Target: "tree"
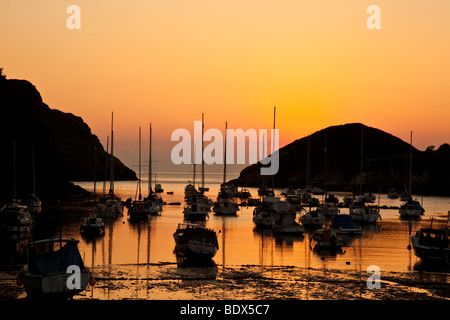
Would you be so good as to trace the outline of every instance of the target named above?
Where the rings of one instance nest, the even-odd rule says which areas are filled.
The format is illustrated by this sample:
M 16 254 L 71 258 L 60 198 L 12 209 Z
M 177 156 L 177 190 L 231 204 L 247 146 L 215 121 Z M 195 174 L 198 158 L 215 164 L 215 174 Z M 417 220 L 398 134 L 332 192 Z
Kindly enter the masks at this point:
M 6 80 L 6 76 L 3 72 L 3 68 L 0 68 L 0 80 Z

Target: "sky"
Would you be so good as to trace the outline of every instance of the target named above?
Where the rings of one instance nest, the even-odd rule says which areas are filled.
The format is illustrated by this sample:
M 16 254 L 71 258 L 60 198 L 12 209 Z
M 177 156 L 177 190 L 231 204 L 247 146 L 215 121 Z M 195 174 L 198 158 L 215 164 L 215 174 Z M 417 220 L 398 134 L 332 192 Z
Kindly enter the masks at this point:
M 359 122 L 388 132 L 408 142 L 410 131 L 414 131 L 414 146 L 422 150 L 429 146 L 450 142 L 450 80 L 450 2 L 446 0 L 423 1 L 391 0 L 303 0 L 70 0 L 1 0 L 0 5 L 0 65 L 9 79 L 26 79 L 33 83 L 41 94 L 44 102 L 52 108 L 81 116 L 104 145 L 110 132 L 110 116 L 114 112 L 114 153 L 127 165 L 136 170 L 138 158 L 138 127 L 142 126 L 144 151 L 148 143 L 148 126 L 152 122 L 154 171 L 168 171 L 181 169 L 171 163 L 170 152 L 176 143 L 169 140 L 174 129 L 185 128 L 193 133 L 194 122 L 205 115 L 205 128 L 223 129 L 226 120 L 229 128 L 268 129 L 272 127 L 273 107 L 277 106 L 276 125 L 280 131 L 280 147 L 331 125 Z M 371 4 L 380 7 L 380 29 L 368 29 L 366 21 L 372 15 L 366 11 Z M 80 7 L 80 29 L 68 29 L 67 20 L 72 16 L 66 10 L 71 4 Z

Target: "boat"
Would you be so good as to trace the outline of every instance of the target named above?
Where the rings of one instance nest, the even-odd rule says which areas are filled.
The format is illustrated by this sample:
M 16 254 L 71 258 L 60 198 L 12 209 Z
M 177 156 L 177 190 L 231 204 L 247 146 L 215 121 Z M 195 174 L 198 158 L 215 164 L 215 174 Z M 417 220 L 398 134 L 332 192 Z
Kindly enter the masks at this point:
M 412 180 L 411 182 L 412 176 L 412 132 L 411 130 L 410 141 L 410 150 L 409 183 L 409 187 L 408 192 L 409 196 L 405 203 L 401 205 L 399 209 L 399 213 L 401 218 L 418 218 L 422 215 L 423 215 L 425 211 L 421 204 L 417 201 L 412 199 Z
M 349 213 L 353 221 L 365 224 L 372 224 L 377 222 L 381 217 L 378 208 L 373 208 L 365 205 L 365 200 L 360 195 L 360 199 L 354 201 L 350 207 L 350 211 Z
M 280 210 L 273 213 L 272 222 L 272 228 L 275 233 L 290 234 L 303 234 L 305 231 L 305 227 L 295 221 L 296 214 L 294 210 L 283 211 L 285 210 Z
M 212 259 L 216 254 L 219 247 L 216 232 L 213 230 L 202 226 L 198 224 L 186 223 L 179 223 L 177 229 L 173 235 L 176 245 L 175 250 L 176 254 L 182 257 L 197 259 Z
M 447 218 L 447 224 L 445 228 L 441 229 L 432 228 L 433 219 L 431 219 L 430 227 L 418 229 L 415 234 L 410 236 L 410 241 L 415 255 L 423 261 L 433 263 L 443 263 L 450 266 L 450 234 L 449 230 L 450 214 L 449 210 Z M 407 249 L 411 249 L 410 245 Z
M 195 198 L 197 191 L 194 185 L 189 180 L 188 182 L 188 186 L 187 184 L 184 190 L 185 198 L 188 202 L 191 199 Z M 194 166 L 195 168 L 195 163 Z M 195 179 L 194 182 L 195 184 Z
M 235 202 L 233 197 L 227 192 L 226 187 L 226 179 L 227 157 L 227 121 L 225 124 L 225 135 L 224 154 L 223 163 L 224 161 L 223 181 L 221 185 L 221 189 L 219 192 L 216 202 L 214 202 L 213 210 L 216 215 L 236 215 L 239 208 Z M 242 189 L 240 193 L 241 200 L 245 190 L 246 190 L 250 196 L 250 192 L 246 189 Z M 247 197 L 244 198 L 248 198 L 251 196 Z
M 31 242 L 27 248 L 27 262 L 17 276 L 17 285 L 23 285 L 28 296 L 35 297 L 70 298 L 84 291 L 88 285 L 94 285 L 95 281 L 92 277 L 90 270 L 86 268 L 77 246 L 79 240 L 58 238 L 52 238 Z M 79 272 L 79 277 L 74 279 L 74 270 Z M 55 249 L 59 243 L 59 250 Z
M 187 220 L 202 221 L 209 217 L 208 211 L 205 206 L 196 204 L 197 203 L 192 203 L 185 205 L 183 212 L 184 216 L 184 219 Z
M 363 197 L 364 201 L 367 203 L 374 203 L 376 201 L 376 197 L 373 193 L 367 192 L 369 193 L 364 193 L 362 197 Z
M 389 189 L 387 196 L 387 198 L 392 199 L 398 199 L 399 197 L 399 195 L 396 189 L 394 188 L 390 188 L 392 189 Z
M 239 193 L 239 198 L 242 199 L 247 199 L 251 198 L 251 194 L 249 190 L 246 188 L 242 188 L 240 192 Z
M 413 197 L 409 197 L 408 201 L 407 201 L 403 204 L 400 206 L 399 213 L 401 218 L 417 218 L 424 214 L 425 210 L 424 209 L 421 205 L 419 201 L 411 199 Z
M 27 237 L 31 233 L 33 225 L 33 221 L 32 216 L 28 209 L 28 206 L 21 205 L 17 199 L 11 203 L 4 205 L 0 210 L 0 234 L 5 235 L 12 235 L 16 236 L 20 238 Z
M 349 211 L 350 219 L 357 222 L 362 223 L 374 224 L 381 217 L 379 213 L 379 209 L 371 208 L 365 205 L 368 203 L 373 203 L 376 198 L 371 192 L 362 194 L 362 178 L 360 178 L 360 194 L 358 199 L 354 199 L 349 207 Z M 362 177 L 363 169 L 363 136 L 364 130 L 362 127 L 361 136 L 361 146 L 360 169 L 360 177 Z
M 164 191 L 164 190 L 161 185 L 162 184 L 155 184 L 155 192 L 158 193 L 163 193 Z
M 314 244 L 314 249 L 320 249 L 336 251 L 340 250 L 346 244 L 341 236 L 336 230 L 326 228 L 319 230 L 315 231 L 313 235 L 310 239 L 310 243 L 313 242 Z
M 335 204 L 326 202 L 322 202 L 317 206 L 317 210 L 319 211 L 327 217 L 332 217 L 340 213 L 340 211 L 338 207 Z
M 132 205 L 129 210 L 128 213 L 130 221 L 143 221 L 148 220 L 148 217 L 150 214 L 149 208 L 147 204 L 143 201 L 139 200 L 134 200 L 136 201 L 133 201 Z
M 83 221 L 80 227 L 80 233 L 85 236 L 99 236 L 104 234 L 105 230 L 105 225 L 102 218 L 98 217 L 88 217 L 83 220 Z
M 325 214 L 321 211 L 316 209 L 311 211 L 307 212 L 300 217 L 300 220 L 303 226 L 307 228 L 321 228 L 324 224 L 326 222 L 326 218 Z
M 148 219 L 148 215 L 150 214 L 150 210 L 147 202 L 142 200 L 141 187 L 141 127 L 139 127 L 139 176 L 138 183 L 137 188 L 138 186 L 137 194 L 138 192 L 138 198 L 133 201 L 132 205 L 128 211 L 130 221 L 144 221 Z
M 165 191 L 162 189 L 160 184 L 155 184 L 155 191 L 152 190 L 152 125 L 150 122 L 149 145 L 149 159 L 148 190 L 148 196 L 143 200 L 147 206 L 147 210 L 150 215 L 159 215 L 162 210 L 163 206 L 163 201 L 161 197 L 156 194 Z M 155 179 L 156 181 L 156 176 Z
M 292 211 L 290 205 L 287 201 L 283 201 L 278 197 L 265 197 L 260 208 L 254 213 L 253 220 L 257 226 L 266 225 L 270 222 L 272 226 L 273 231 L 277 233 L 290 234 L 301 234 L 305 232 L 305 227 L 295 221 L 296 213 L 292 208 Z M 270 221 L 269 218 L 269 214 L 270 216 Z
M 104 218 L 115 218 L 123 213 L 123 207 L 121 199 L 114 193 L 114 160 L 113 125 L 113 114 L 112 112 L 111 125 L 111 142 L 110 165 L 110 186 L 109 193 L 104 195 L 100 200 L 95 206 L 94 210 L 94 214 L 99 217 Z
M 301 196 L 297 194 L 286 194 L 285 196 L 285 200 L 290 203 L 292 209 L 293 207 L 295 211 L 301 211 L 302 209 L 302 205 Z
M 16 181 L 15 146 L 15 140 L 13 140 L 13 198 L 12 202 L 5 205 L 0 209 L 0 235 L 6 235 L 11 236 L 15 238 L 21 238 L 28 237 L 33 227 L 33 218 L 29 210 L 28 206 L 22 205 L 20 200 L 16 196 Z
M 344 214 L 341 214 L 334 216 L 331 227 L 336 230 L 340 232 L 340 234 L 361 234 L 362 232 L 362 228 L 355 223 L 350 215 Z
M 238 206 L 233 199 L 234 198 L 226 198 L 218 197 L 216 202 L 214 204 L 213 208 L 213 212 L 217 215 L 236 215 L 239 210 Z

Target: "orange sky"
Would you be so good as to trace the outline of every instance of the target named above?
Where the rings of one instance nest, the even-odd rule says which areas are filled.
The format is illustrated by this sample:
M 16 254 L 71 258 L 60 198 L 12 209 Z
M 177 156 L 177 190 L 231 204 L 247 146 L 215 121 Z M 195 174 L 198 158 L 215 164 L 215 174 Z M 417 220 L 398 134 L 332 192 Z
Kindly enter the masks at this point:
M 449 88 L 450 60 L 450 2 L 446 0 L 422 1 L 340 0 L 290 1 L 232 0 L 75 0 L 71 1 L 51 0 L 32 1 L 18 0 L 5 0 L 0 3 L 1 66 L 8 78 L 26 79 L 32 82 L 50 107 L 81 116 L 105 145 L 108 136 L 111 110 L 115 115 L 115 149 L 118 157 L 131 166 L 136 163 L 138 126 L 143 126 L 143 144 L 148 137 L 148 122 L 153 122 L 154 145 L 157 161 L 156 170 L 164 170 L 175 142 L 170 142 L 170 133 L 177 128 L 193 129 L 193 120 L 201 120 L 201 113 L 205 112 L 206 128 L 223 128 L 225 120 L 229 122 L 229 128 L 271 128 L 273 107 L 277 105 L 277 126 L 280 130 L 281 146 L 328 126 L 356 122 L 379 128 L 409 141 L 409 131 L 414 130 L 414 145 L 420 149 L 450 141 L 450 92 Z M 367 7 L 376 3 L 381 9 L 381 30 L 370 30 L 366 27 Z M 81 30 L 69 30 L 66 26 L 67 6 L 77 4 L 81 10 Z

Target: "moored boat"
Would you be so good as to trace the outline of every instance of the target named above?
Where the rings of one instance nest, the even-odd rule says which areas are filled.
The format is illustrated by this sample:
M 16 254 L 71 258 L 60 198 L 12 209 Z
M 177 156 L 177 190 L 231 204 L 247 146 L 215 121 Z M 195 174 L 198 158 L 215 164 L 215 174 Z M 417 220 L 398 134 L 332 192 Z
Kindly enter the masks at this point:
M 414 254 L 423 261 L 427 262 L 438 263 L 444 263 L 450 266 L 450 234 L 448 229 L 441 230 L 437 229 L 429 228 L 422 228 L 417 230 L 415 235 L 410 236 L 410 240 L 414 251 Z
M 186 258 L 201 259 L 210 259 L 214 257 L 217 252 L 219 247 L 218 243 L 217 236 L 214 230 L 202 226 L 198 224 L 184 223 L 180 223 L 173 235 L 176 245 L 175 250 L 176 254 Z
M 31 242 L 27 248 L 27 262 L 17 276 L 17 281 L 18 285 L 23 285 L 28 296 L 33 297 L 41 297 L 70 298 L 79 293 L 85 290 L 87 286 L 96 284 L 89 269 L 84 266 L 84 263 L 77 246 L 78 240 L 72 239 L 52 238 L 48 239 Z M 59 244 L 58 251 L 54 248 Z
M 80 232 L 82 235 L 89 236 L 96 236 L 103 235 L 105 230 L 105 225 L 102 218 L 98 217 L 88 217 L 83 220 L 83 221 L 80 227 Z
M 362 232 L 362 228 L 355 223 L 350 215 L 344 214 L 340 214 L 335 216 L 334 215 L 333 221 L 331 227 L 336 230 L 340 232 L 340 234 L 361 234 Z

